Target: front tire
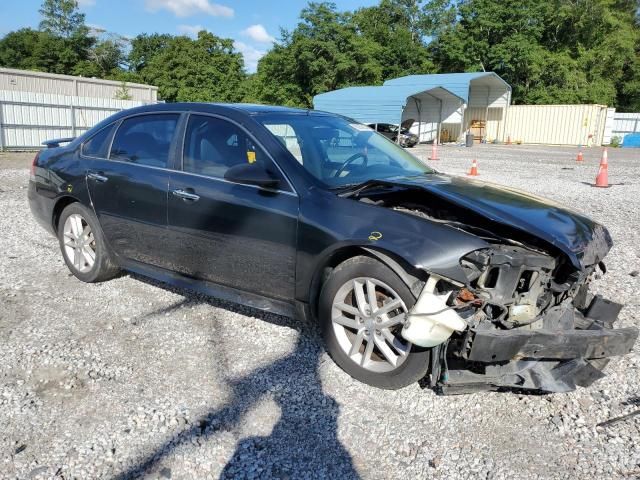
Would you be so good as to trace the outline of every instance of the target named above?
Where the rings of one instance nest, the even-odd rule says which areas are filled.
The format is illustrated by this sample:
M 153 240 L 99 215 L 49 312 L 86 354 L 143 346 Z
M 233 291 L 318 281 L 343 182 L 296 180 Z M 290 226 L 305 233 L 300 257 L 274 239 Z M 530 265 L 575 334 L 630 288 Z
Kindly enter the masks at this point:
M 428 373 L 431 351 L 416 347 L 403 339 L 400 334 L 404 317 L 415 302 L 415 298 L 407 286 L 393 271 L 377 260 L 364 256 L 358 256 L 345 261 L 334 269 L 322 288 L 319 305 L 319 318 L 324 339 L 328 352 L 337 365 L 354 378 L 371 386 L 386 389 L 399 389 L 418 381 Z
M 72 203 L 64 209 L 59 219 L 57 233 L 62 255 L 71 273 L 83 282 L 91 283 L 105 281 L 115 277 L 119 273 L 119 269 L 112 257 L 105 242 L 103 233 L 93 212 L 79 203 Z

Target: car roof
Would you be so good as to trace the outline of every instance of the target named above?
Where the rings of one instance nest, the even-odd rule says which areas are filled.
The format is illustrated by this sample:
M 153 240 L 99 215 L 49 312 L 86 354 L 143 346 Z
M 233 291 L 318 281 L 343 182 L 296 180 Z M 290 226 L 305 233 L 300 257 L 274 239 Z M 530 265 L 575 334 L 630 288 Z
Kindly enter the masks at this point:
M 239 103 L 230 104 L 216 103 L 215 105 L 222 106 L 244 111 L 251 114 L 266 113 L 287 113 L 306 114 L 310 113 L 310 109 L 304 109 L 284 106 L 264 105 L 259 104 Z
M 229 111 L 233 111 L 250 115 L 257 115 L 271 113 L 303 115 L 318 115 L 337 116 L 334 114 L 307 109 L 281 106 L 240 103 L 216 103 L 194 102 L 181 102 L 177 103 L 162 103 L 146 105 L 132 109 L 138 113 L 173 110 L 183 110 L 192 111 L 211 112 L 215 111 L 220 112 L 225 110 Z

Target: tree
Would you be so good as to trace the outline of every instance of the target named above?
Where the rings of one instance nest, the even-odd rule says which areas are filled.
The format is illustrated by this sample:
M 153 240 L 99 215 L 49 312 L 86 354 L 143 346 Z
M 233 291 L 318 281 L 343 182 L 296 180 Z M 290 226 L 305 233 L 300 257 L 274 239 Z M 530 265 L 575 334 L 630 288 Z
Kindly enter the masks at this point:
M 161 34 L 142 34 L 129 41 L 118 35 L 89 31 L 76 0 L 42 0 L 40 30 L 23 29 L 9 33 L 0 39 L 0 66 L 156 84 L 164 100 L 247 101 L 310 107 L 314 95 L 339 88 L 357 85 L 377 85 L 390 78 L 411 74 L 437 72 L 494 71 L 512 85 L 514 103 L 602 103 L 627 111 L 640 111 L 640 11 L 637 0 L 379 0 L 378 5 L 340 12 L 332 2 L 310 3 L 301 11 L 299 22 L 292 30 L 282 30 L 280 38 L 260 61 L 256 75 L 244 73 L 242 56 L 234 49 L 232 41 L 201 31 L 197 39 Z
M 129 62 L 133 67 L 135 74 L 141 81 L 158 86 L 160 97 L 167 101 L 204 101 L 236 102 L 241 100 L 243 95 L 242 84 L 246 76 L 242 55 L 234 50 L 232 39 L 223 39 L 205 31 L 200 31 L 196 40 L 183 36 L 174 37 L 166 36 L 140 36 L 133 40 Z
M 131 48 L 127 60 L 129 70 L 134 73 L 142 71 L 149 63 L 152 57 L 167 48 L 174 38 L 168 34 L 141 34 L 132 39 L 131 44 Z
M 122 81 L 122 82 L 115 94 L 115 99 L 122 100 L 131 100 L 132 98 L 128 87 L 125 81 Z
M 96 40 L 88 35 L 88 29 L 84 24 L 84 15 L 78 12 L 76 2 L 69 0 L 45 0 L 40 11 L 44 17 L 41 23 L 41 30 L 23 29 L 7 34 L 0 42 L 0 65 L 8 67 L 37 70 L 55 73 L 73 74 L 77 66 L 88 59 L 91 48 Z
M 65 38 L 70 38 L 76 36 L 86 36 L 88 33 L 88 29 L 85 24 L 85 15 L 79 12 L 77 0 L 44 0 L 41 8 L 39 12 L 43 18 L 40 23 L 40 30 L 48 32 L 53 35 Z
M 338 12 L 334 3 L 311 3 L 301 12 L 300 21 L 292 32 L 282 30 L 280 41 L 260 60 L 256 77 L 253 81 L 253 95 L 263 102 L 296 106 L 311 107 L 313 95 L 331 90 L 352 85 L 377 84 L 382 81 L 382 67 L 376 59 L 381 56 L 381 47 L 374 41 L 358 33 L 351 14 Z
M 89 77 L 108 78 L 117 77 L 126 63 L 126 56 L 124 51 L 128 42 L 122 37 L 108 33 L 107 38 L 98 40 L 88 53 L 88 59 L 80 62 L 74 69 L 74 75 L 79 75 Z
M 513 86 L 513 102 L 534 104 L 557 103 L 600 103 L 628 109 L 638 107 L 640 33 L 638 26 L 636 0 L 464 0 L 454 1 L 434 0 L 427 5 L 427 17 L 442 22 L 432 29 L 436 35 L 429 48 L 439 70 L 447 72 L 488 70 L 496 72 Z
M 379 5 L 360 9 L 353 14 L 353 21 L 358 31 L 363 37 L 371 40 L 380 46 L 379 53 L 376 60 L 381 66 L 383 80 L 411 74 L 433 73 L 435 69 L 424 41 L 426 35 L 425 26 L 425 20 L 418 0 L 382 0 Z
M 77 65 L 88 58 L 90 41 L 84 41 L 78 42 L 53 35 L 49 32 L 37 31 L 30 29 L 23 29 L 10 33 L 0 40 L 0 66 L 65 74 L 73 74 Z
M 48 49 L 42 47 L 49 43 L 49 34 L 28 28 L 24 28 L 16 31 L 10 32 L 0 40 L 0 66 L 28 70 L 47 71 L 46 65 L 47 59 L 46 54 Z

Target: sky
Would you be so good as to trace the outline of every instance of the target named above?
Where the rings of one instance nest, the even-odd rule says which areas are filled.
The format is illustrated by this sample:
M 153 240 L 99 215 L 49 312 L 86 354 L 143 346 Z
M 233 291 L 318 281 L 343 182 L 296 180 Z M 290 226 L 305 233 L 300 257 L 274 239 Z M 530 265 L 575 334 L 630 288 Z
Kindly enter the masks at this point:
M 300 11 L 306 6 L 307 0 L 280 0 L 276 1 L 252 0 L 78 0 L 80 10 L 86 14 L 86 23 L 90 26 L 129 37 L 142 33 L 165 33 L 195 36 L 199 30 L 204 29 L 222 37 L 234 39 L 237 50 L 243 53 L 247 70 L 254 73 L 259 59 L 279 36 L 280 28 L 291 29 L 297 24 Z M 0 37 L 13 30 L 26 27 L 37 28 L 40 18 L 38 11 L 42 0 L 0 0 Z M 379 3 L 376 0 L 333 0 L 340 10 L 350 10 Z

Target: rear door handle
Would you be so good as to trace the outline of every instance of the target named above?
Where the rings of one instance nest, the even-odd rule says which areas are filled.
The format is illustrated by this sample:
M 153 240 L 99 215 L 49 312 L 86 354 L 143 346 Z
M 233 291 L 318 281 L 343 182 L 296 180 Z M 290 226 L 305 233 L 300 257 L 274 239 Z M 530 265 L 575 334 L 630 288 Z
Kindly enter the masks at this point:
M 103 183 L 108 181 L 108 177 L 105 176 L 97 173 L 87 173 L 87 177 L 92 180 L 102 183 Z
M 173 195 L 186 200 L 194 201 L 194 202 L 200 199 L 200 196 L 194 193 L 192 193 L 179 189 L 177 190 L 173 190 L 172 193 Z

